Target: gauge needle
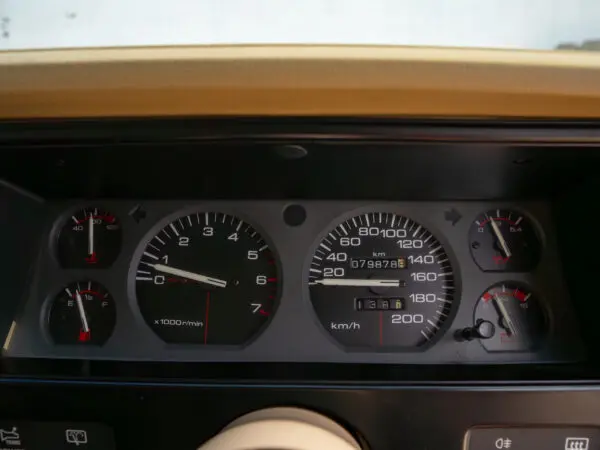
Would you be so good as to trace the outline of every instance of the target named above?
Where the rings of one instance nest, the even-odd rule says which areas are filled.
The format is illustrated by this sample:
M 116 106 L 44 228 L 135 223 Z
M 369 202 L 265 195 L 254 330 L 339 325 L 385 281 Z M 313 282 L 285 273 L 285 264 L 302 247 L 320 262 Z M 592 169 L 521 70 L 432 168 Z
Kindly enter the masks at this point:
M 218 287 L 226 288 L 227 282 L 223 280 L 218 279 L 209 277 L 191 272 L 160 264 L 149 265 L 157 271 L 185 278 Z
M 83 330 L 85 333 L 89 333 L 90 329 L 87 320 L 83 304 L 82 298 L 78 290 L 76 292 L 76 301 L 78 309 L 82 324 Z
M 505 306 L 503 301 L 498 297 L 498 294 L 494 294 L 493 297 L 497 304 L 502 316 L 508 327 L 510 332 L 513 336 L 517 335 L 516 327 L 515 327 Z
M 352 279 L 330 278 L 325 278 L 320 280 L 314 280 L 311 284 L 317 284 L 327 286 L 341 286 L 364 287 L 400 287 L 400 280 L 370 279 Z
M 512 254 L 509 248 L 505 239 L 504 238 L 498 225 L 493 218 L 491 220 L 490 218 L 490 223 L 495 235 L 499 242 L 501 246 L 506 258 L 510 258 Z
M 88 237 L 88 253 L 91 257 L 94 253 L 94 219 L 91 213 L 90 214 L 89 220 Z

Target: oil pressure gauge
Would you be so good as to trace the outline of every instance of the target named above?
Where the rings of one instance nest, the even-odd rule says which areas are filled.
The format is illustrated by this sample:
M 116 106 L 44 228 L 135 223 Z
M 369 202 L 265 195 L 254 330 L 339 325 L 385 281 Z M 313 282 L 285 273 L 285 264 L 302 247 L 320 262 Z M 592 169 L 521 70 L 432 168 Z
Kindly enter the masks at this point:
M 541 244 L 534 225 L 526 216 L 515 211 L 495 209 L 485 212 L 476 219 L 471 226 L 469 234 L 469 243 L 472 256 L 475 262 L 483 271 L 496 272 L 527 272 L 533 270 L 539 261 L 541 252 Z

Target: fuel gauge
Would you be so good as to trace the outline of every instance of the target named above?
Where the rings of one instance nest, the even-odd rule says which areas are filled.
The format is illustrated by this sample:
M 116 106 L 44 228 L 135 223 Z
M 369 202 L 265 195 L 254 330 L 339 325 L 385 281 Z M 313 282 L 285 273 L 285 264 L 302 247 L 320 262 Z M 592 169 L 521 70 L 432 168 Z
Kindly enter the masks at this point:
M 108 291 L 101 284 L 91 281 L 74 282 L 64 288 L 53 301 L 48 314 L 48 326 L 51 337 L 56 344 L 69 345 L 103 345 L 112 334 L 116 321 L 116 310 L 114 302 Z
M 545 313 L 536 296 L 525 287 L 511 282 L 495 284 L 484 292 L 477 303 L 474 315 L 474 324 L 473 328 L 463 331 L 464 335 L 467 331 L 474 338 L 478 338 L 486 350 L 490 352 L 507 352 L 530 351 L 536 348 L 542 343 L 547 331 L 547 322 Z

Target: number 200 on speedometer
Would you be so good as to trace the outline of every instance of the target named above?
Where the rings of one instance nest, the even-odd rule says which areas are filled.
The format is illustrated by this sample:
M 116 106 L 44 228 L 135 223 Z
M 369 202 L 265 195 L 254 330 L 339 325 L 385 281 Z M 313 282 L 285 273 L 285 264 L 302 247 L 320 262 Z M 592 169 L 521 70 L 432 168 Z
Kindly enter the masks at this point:
M 430 231 L 411 219 L 391 213 L 373 212 L 353 217 L 341 223 L 327 234 L 317 246 L 309 267 L 309 289 L 312 305 L 322 325 L 331 336 L 343 346 L 375 350 L 389 348 L 416 348 L 428 343 L 442 330 L 444 322 L 450 315 L 455 294 L 455 279 L 450 259 L 443 246 Z

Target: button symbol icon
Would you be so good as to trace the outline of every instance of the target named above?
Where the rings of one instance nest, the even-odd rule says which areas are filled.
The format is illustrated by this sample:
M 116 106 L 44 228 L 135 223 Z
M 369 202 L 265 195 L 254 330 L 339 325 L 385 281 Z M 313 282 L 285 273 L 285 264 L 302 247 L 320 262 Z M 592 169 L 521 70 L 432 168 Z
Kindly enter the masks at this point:
M 495 446 L 498 450 L 505 449 L 510 449 L 512 445 L 512 440 L 511 440 L 507 438 L 500 438 L 495 441 Z
M 17 427 L 13 427 L 9 430 L 0 429 L 0 442 L 4 443 L 10 446 L 21 446 L 21 439 Z
M 577 437 L 570 437 L 565 439 L 565 450 L 589 450 L 589 438 Z
M 67 429 L 65 432 L 66 442 L 78 446 L 81 444 L 87 444 L 88 441 L 87 436 L 87 432 L 84 430 Z

